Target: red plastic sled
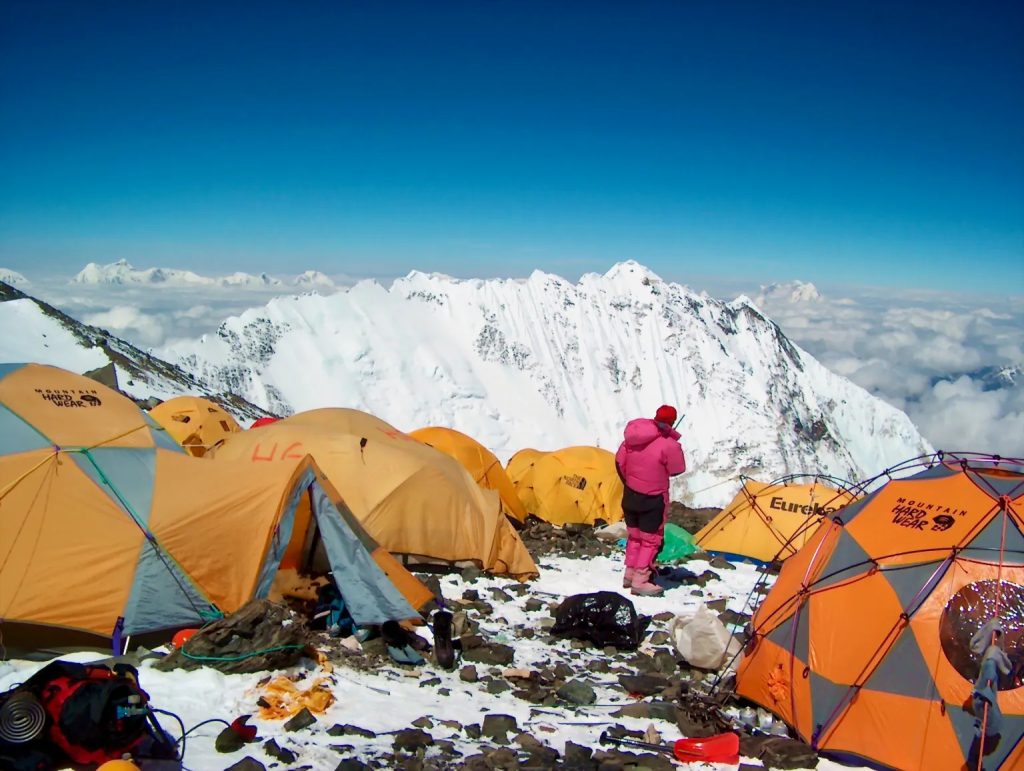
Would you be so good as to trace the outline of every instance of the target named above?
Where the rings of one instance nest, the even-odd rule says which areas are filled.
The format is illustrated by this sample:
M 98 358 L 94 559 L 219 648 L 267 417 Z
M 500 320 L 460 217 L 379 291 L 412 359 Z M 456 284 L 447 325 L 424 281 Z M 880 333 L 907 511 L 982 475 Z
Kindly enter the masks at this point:
M 634 747 L 673 755 L 677 759 L 684 762 L 714 762 L 735 764 L 739 762 L 739 736 L 734 733 L 724 733 L 702 738 L 680 739 L 674 742 L 671 747 L 632 739 L 610 737 L 605 731 L 600 738 L 600 743 Z

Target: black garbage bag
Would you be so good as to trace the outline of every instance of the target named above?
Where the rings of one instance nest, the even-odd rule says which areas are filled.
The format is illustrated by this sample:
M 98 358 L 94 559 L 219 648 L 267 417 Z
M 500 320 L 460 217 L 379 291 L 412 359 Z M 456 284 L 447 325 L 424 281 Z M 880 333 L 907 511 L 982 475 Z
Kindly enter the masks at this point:
M 639 615 L 630 599 L 614 592 L 602 591 L 600 592 L 574 595 L 564 600 L 558 609 L 551 632 L 556 635 L 589 641 L 598 647 L 613 646 L 621 649 L 634 650 L 639 646 L 651 621 L 651 617 Z

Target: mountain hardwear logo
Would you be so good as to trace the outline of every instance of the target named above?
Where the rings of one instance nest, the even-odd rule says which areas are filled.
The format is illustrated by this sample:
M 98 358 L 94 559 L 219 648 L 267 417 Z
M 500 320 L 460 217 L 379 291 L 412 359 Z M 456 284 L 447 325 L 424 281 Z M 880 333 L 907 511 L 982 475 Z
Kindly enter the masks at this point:
M 93 390 L 67 389 L 35 389 L 42 399 L 57 407 L 68 408 L 81 408 L 98 407 L 102 405 L 102 400 L 96 395 L 97 391 Z

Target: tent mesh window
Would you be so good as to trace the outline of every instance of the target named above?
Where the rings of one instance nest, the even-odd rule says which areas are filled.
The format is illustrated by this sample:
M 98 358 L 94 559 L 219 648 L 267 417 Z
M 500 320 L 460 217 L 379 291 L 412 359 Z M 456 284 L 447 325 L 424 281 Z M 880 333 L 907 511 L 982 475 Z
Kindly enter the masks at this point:
M 639 615 L 630 599 L 613 592 L 603 591 L 571 596 L 560 605 L 551 632 L 556 635 L 586 640 L 600 647 L 611 645 L 622 649 L 635 650 L 639 645 L 651 621 L 651 617 Z

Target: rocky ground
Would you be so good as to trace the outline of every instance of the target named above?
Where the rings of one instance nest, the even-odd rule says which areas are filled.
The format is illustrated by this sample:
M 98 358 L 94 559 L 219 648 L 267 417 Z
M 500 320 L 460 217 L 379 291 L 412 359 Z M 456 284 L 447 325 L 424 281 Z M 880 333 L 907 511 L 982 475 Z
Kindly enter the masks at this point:
M 429 653 L 422 666 L 399 666 L 391 660 L 380 637 L 354 646 L 320 634 L 312 641 L 320 656 L 320 667 L 291 668 L 298 688 L 324 680 L 339 698 L 335 705 L 319 716 L 306 709 L 277 726 L 259 722 L 263 738 L 246 746 L 228 731 L 218 737 L 217 748 L 226 762 L 215 767 L 239 771 L 266 768 L 313 769 L 539 769 L 619 770 L 675 768 L 670 755 L 601 743 L 609 738 L 645 740 L 668 747 L 678 737 L 700 737 L 741 728 L 741 768 L 814 768 L 819 760 L 808 746 L 784 736 L 754 735 L 738 719 L 756 714 L 731 694 L 729 674 L 699 670 L 682 659 L 672 642 L 668 627 L 678 611 L 704 603 L 737 630 L 749 620 L 747 597 L 759 578 L 754 567 L 698 554 L 684 562 L 690 577 L 662 598 L 634 598 L 638 610 L 651 618 L 638 650 L 598 647 L 587 641 L 556 636 L 551 632 L 560 604 L 576 586 L 617 591 L 621 546 L 598 538 L 590 527 L 555 528 L 535 521 L 523 530 L 524 539 L 541 566 L 542 578 L 527 584 L 492 578 L 473 568 L 454 575 L 425 577 L 452 613 L 458 660 L 450 671 L 438 666 Z M 221 646 L 250 638 L 265 649 L 280 641 L 264 636 L 256 613 L 237 613 L 243 626 L 233 635 L 222 629 L 214 633 Z M 673 506 L 672 521 L 695 530 L 717 512 Z M 301 623 L 289 624 L 272 615 L 274 634 L 293 643 L 297 633 L 308 635 Z M 362 704 L 354 709 L 337 709 L 347 691 Z M 431 640 L 428 627 L 418 630 L 425 648 Z M 159 665 L 162 670 L 182 663 L 169 659 Z

